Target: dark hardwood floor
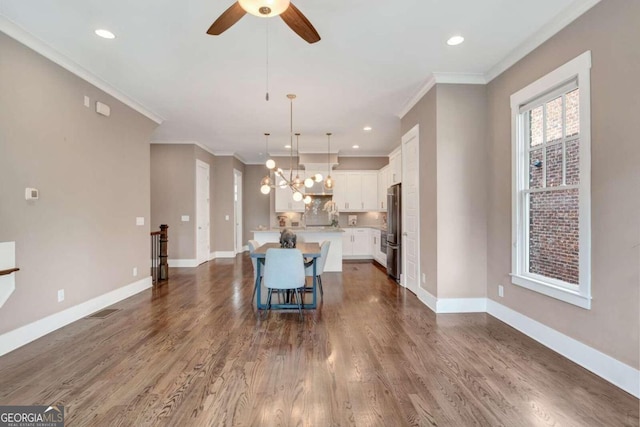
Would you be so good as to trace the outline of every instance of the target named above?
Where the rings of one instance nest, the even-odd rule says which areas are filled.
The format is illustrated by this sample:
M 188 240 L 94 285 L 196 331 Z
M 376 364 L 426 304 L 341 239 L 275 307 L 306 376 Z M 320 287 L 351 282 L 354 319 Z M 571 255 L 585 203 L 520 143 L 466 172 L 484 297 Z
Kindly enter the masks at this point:
M 249 426 L 500 426 L 638 426 L 638 400 L 486 314 L 435 315 L 412 295 L 392 282 L 372 263 L 346 263 L 344 273 L 324 273 L 324 298 L 320 309 L 306 311 L 302 322 L 296 312 L 274 312 L 260 320 L 251 304 L 252 268 L 247 255 L 231 260 L 215 260 L 196 269 L 172 269 L 170 283 L 155 291 L 146 291 L 112 307 L 121 310 L 104 319 L 83 319 L 0 358 L 0 404 L 64 404 L 68 426 L 130 426 L 153 425 L 182 426 L 236 425 Z

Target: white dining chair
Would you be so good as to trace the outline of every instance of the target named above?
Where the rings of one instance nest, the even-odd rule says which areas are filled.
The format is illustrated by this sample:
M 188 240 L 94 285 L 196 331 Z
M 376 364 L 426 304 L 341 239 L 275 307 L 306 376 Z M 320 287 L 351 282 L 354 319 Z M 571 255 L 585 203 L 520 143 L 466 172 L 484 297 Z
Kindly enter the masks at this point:
M 325 266 L 330 245 L 331 241 L 326 240 L 321 243 L 321 255 L 315 260 L 316 264 L 316 277 L 320 292 L 321 296 L 323 295 L 323 291 L 321 275 L 323 274 Z M 305 276 L 313 278 L 313 263 L 307 263 L 305 267 Z
M 304 262 L 302 252 L 297 249 L 285 249 L 271 248 L 266 251 L 263 282 L 268 289 L 267 310 L 271 310 L 271 302 L 273 290 L 281 291 L 286 290 L 293 291 L 293 295 L 296 298 L 300 316 L 302 319 L 302 291 L 305 285 L 305 279 Z
M 257 262 L 260 262 L 255 258 L 251 258 L 252 263 L 253 267 L 253 278 L 254 288 L 252 296 L 252 303 L 253 303 L 258 287 L 262 281 L 264 274 L 264 269 L 261 269 L 260 276 L 261 274 L 261 278 L 260 282 L 256 282 L 257 274 Z M 254 253 L 255 251 L 260 245 L 256 240 L 248 240 L 248 246 L 250 255 Z

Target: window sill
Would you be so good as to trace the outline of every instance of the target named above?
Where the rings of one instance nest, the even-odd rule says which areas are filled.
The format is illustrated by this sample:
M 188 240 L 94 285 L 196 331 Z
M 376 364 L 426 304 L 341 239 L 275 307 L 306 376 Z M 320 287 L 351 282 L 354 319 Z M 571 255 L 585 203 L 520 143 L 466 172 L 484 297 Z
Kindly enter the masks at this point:
M 514 284 L 542 294 L 562 301 L 586 309 L 591 309 L 591 298 L 580 294 L 576 291 L 571 290 L 523 276 L 512 274 L 511 276 L 513 285 Z

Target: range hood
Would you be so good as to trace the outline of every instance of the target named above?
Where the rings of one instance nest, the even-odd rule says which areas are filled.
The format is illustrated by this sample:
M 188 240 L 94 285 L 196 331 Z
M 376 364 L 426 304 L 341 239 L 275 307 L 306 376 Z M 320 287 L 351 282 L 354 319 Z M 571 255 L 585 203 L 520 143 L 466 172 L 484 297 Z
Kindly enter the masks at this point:
M 323 177 L 323 182 L 314 182 L 314 185 L 310 188 L 305 188 L 305 194 L 316 196 L 331 196 L 333 193 L 333 189 L 327 190 L 324 187 L 324 180 L 327 177 L 328 167 L 326 160 L 326 154 L 300 154 L 300 164 L 305 168 L 305 176 L 310 176 L 310 174 L 321 173 Z M 331 169 L 338 164 L 338 154 L 331 154 L 329 165 Z M 325 159 L 325 163 L 321 163 L 322 159 Z

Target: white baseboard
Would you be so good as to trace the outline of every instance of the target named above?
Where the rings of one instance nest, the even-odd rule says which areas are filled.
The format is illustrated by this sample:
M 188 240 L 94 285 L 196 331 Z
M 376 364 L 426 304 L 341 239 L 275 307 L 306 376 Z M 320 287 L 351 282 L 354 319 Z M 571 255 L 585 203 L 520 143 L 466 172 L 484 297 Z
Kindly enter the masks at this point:
M 168 262 L 169 267 L 196 267 L 199 265 L 196 259 L 169 259 Z
M 487 298 L 437 298 L 436 313 L 475 313 L 479 312 L 483 313 L 487 311 L 486 302 Z
M 140 280 L 84 302 L 26 325 L 0 335 L 0 356 L 10 352 L 49 333 L 111 305 L 152 287 L 152 278 L 149 276 Z
M 438 299 L 423 288 L 419 287 L 417 298 L 436 314 L 453 313 L 485 312 L 500 320 L 544 345 L 634 396 L 640 399 L 640 371 L 564 334 L 511 309 L 487 298 L 474 298 Z
M 437 313 L 437 298 L 431 294 L 422 287 L 418 286 L 418 292 L 417 296 L 419 300 L 435 313 Z
M 421 287 L 418 287 L 418 299 L 434 312 L 438 314 L 453 313 L 467 313 L 486 312 L 486 298 L 437 298 Z
M 235 255 L 235 251 L 217 251 L 212 253 L 213 256 L 214 257 L 210 259 L 227 258 L 234 258 L 236 254 Z
M 487 298 L 487 313 L 506 323 L 521 332 L 613 384 L 640 399 L 640 371 L 547 326 L 496 302 Z

